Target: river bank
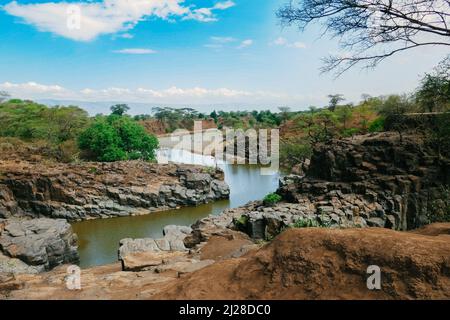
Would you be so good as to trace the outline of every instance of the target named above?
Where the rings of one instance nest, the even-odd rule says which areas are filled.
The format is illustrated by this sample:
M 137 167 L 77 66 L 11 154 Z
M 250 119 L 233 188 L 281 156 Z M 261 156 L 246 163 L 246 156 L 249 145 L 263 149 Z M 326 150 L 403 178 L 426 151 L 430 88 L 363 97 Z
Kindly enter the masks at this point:
M 60 266 L 52 271 L 35 275 L 17 275 L 2 279 L 0 286 L 0 297 L 4 299 L 158 299 L 219 299 L 240 300 L 269 299 L 341 299 L 345 300 L 362 299 L 450 299 L 450 276 L 446 272 L 450 267 L 450 224 L 434 224 L 413 232 L 400 232 L 381 228 L 361 229 L 325 229 L 313 228 L 288 230 L 267 245 L 254 245 L 240 233 L 228 233 L 214 236 L 198 251 L 179 257 L 166 258 L 165 263 L 145 271 L 122 271 L 120 263 L 86 269 L 81 271 L 81 290 L 67 290 L 65 281 L 68 272 L 65 266 Z M 379 265 L 382 273 L 381 290 L 369 290 L 367 286 L 367 269 L 369 264 Z M 199 269 L 190 268 L 195 263 Z
M 450 298 L 450 277 L 447 271 L 450 267 L 450 224 L 433 222 L 446 221 L 450 202 L 443 192 L 449 183 L 449 163 L 431 152 L 413 137 L 404 137 L 402 142 L 395 133 L 383 133 L 336 141 L 330 145 L 316 147 L 309 168 L 304 176 L 288 176 L 282 179 L 277 193 L 282 196 L 282 201 L 274 203 L 255 201 L 200 219 L 188 229 L 174 226 L 165 228 L 163 237 L 123 239 L 115 246 L 120 253 L 121 265 L 102 266 L 81 270 L 87 285 L 80 291 L 70 292 L 64 288 L 63 268 L 40 275 L 14 277 L 5 282 L 3 289 L 5 298 L 83 298 L 102 297 L 144 299 L 163 299 L 167 298 L 204 299 L 420 299 Z M 367 288 L 367 268 L 371 265 L 379 266 L 384 280 L 381 291 L 372 291 Z

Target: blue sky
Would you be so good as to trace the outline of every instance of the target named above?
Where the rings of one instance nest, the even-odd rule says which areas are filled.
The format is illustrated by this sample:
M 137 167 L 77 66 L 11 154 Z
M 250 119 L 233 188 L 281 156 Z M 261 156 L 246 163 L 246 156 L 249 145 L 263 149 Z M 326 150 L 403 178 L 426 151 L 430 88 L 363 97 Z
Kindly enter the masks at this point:
M 47 0 L 0 0 L 0 90 L 10 91 L 13 96 L 24 98 L 93 101 L 119 101 L 164 104 L 249 106 L 274 107 L 285 105 L 298 109 L 326 103 L 328 93 L 342 93 L 351 101 L 357 101 L 363 92 L 374 95 L 409 92 L 417 86 L 420 75 L 428 71 L 442 59 L 447 52 L 440 48 L 427 48 L 403 53 L 388 60 L 373 71 L 352 70 L 336 80 L 331 74 L 321 75 L 318 69 L 321 64 L 320 58 L 338 51 L 337 43 L 326 38 L 319 39 L 320 29 L 317 25 L 300 34 L 295 28 L 281 28 L 275 16 L 276 9 L 289 0 L 73 0 L 69 1 Z M 81 18 L 78 30 L 75 18 L 69 29 L 67 22 L 69 15 L 78 13 L 73 8 L 67 13 L 70 4 L 79 7 Z

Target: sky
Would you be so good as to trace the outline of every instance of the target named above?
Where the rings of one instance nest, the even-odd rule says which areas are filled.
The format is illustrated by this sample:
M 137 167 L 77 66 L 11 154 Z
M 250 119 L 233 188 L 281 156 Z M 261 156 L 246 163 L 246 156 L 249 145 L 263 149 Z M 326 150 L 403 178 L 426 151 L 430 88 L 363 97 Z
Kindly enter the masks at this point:
M 310 105 L 321 106 L 327 104 L 327 94 L 342 93 L 348 101 L 357 102 L 362 94 L 378 95 L 410 92 L 416 88 L 421 76 L 432 69 L 448 52 L 443 48 L 433 47 L 407 51 L 387 60 L 374 70 L 353 69 L 335 80 L 334 74 L 320 74 L 321 58 L 339 51 L 337 41 L 321 36 L 320 26 L 313 26 L 302 33 L 294 27 L 282 27 L 276 17 L 276 10 L 289 0 L 16 0 L 0 0 L 0 89 L 9 92 L 13 97 L 40 100 L 80 101 L 80 105 L 96 102 L 118 102 L 197 106 L 219 105 L 235 109 L 291 107 L 296 110 L 306 109 Z

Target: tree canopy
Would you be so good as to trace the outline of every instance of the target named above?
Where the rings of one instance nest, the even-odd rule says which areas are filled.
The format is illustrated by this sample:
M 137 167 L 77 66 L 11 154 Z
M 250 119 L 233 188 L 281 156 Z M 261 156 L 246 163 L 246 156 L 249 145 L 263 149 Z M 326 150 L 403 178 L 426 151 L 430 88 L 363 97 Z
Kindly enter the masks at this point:
M 144 128 L 128 116 L 120 116 L 116 114 L 112 114 L 106 117 L 100 116 L 95 119 L 91 126 L 81 133 L 78 139 L 79 146 L 85 157 L 91 160 L 107 162 L 138 159 L 149 160 L 155 160 L 156 156 L 156 150 L 158 147 L 158 141 L 156 137 L 147 133 Z

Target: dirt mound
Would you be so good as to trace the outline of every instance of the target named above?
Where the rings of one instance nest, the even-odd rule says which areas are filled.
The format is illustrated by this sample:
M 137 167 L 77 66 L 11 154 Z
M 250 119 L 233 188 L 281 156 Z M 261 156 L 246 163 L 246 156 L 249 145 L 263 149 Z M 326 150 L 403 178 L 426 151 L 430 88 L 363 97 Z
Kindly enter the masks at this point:
M 448 233 L 450 224 L 441 224 L 418 231 L 432 236 L 409 232 L 400 232 L 384 229 L 358 229 L 334 230 L 313 228 L 303 229 L 290 229 L 279 236 L 270 244 L 241 258 L 222 261 L 178 280 L 166 290 L 155 297 L 162 299 L 450 299 L 450 237 Z M 367 269 L 371 264 L 381 267 L 381 290 L 370 291 L 367 287 Z M 446 234 L 438 235 L 440 230 Z

